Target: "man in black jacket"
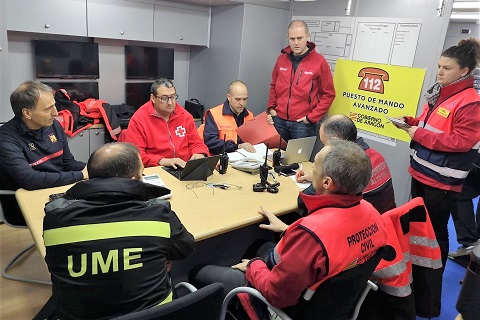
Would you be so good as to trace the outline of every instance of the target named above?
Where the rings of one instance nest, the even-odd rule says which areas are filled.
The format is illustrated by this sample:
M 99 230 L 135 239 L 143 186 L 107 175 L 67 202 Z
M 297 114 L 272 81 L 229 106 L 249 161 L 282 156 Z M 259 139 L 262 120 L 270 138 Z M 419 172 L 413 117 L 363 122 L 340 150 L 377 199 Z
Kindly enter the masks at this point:
M 55 104 L 52 88 L 42 83 L 34 81 L 29 81 L 20 85 L 10 96 L 11 105 L 15 116 L 0 128 L 0 179 L 0 189 L 9 190 L 16 190 L 20 188 L 31 190 L 53 187 L 70 184 L 88 178 L 85 162 L 75 160 L 68 146 L 67 138 L 59 122 L 54 119 L 58 114 Z M 26 225 L 14 197 L 10 196 L 1 198 L 4 213 L 9 215 L 8 221 L 13 224 Z
M 51 274 L 53 295 L 52 299 L 55 306 L 55 316 L 61 319 L 108 319 L 168 302 L 172 300 L 172 287 L 168 273 L 171 260 L 183 259 L 194 250 L 195 239 L 184 227 L 176 215 L 171 209 L 169 201 L 157 199 L 169 193 L 169 189 L 141 182 L 143 166 L 137 147 L 126 143 L 113 143 L 104 145 L 92 154 L 87 165 L 90 180 L 79 182 L 67 191 L 65 196 L 47 204 L 45 208 L 44 229 L 44 238 L 46 249 L 45 261 Z

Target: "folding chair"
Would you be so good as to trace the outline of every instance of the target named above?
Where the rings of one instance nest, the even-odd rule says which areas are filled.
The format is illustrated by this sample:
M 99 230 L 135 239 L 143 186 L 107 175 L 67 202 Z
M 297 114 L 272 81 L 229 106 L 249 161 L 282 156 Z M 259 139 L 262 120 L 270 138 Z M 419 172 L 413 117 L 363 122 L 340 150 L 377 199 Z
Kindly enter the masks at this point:
M 373 273 L 374 269 L 385 255 L 385 247 L 377 249 L 377 253 L 365 263 L 356 267 L 345 271 L 327 280 L 314 292 L 305 293 L 298 305 L 281 309 L 274 307 L 262 296 L 260 292 L 253 288 L 243 287 L 236 288 L 230 291 L 225 298 L 222 307 L 220 320 L 224 320 L 227 313 L 227 307 L 231 299 L 239 293 L 248 293 L 261 300 L 274 313 L 281 319 L 285 320 L 298 319 L 318 319 L 355 320 L 358 316 L 362 304 L 369 291 L 378 289 L 377 285 L 368 280 Z M 354 283 L 366 283 L 362 286 L 358 285 L 355 288 Z
M 27 228 L 26 224 L 23 224 L 16 219 L 13 219 L 14 215 L 22 215 L 19 209 L 14 207 L 9 206 L 8 210 L 16 211 L 14 212 L 8 212 L 4 211 L 4 205 L 2 205 L 2 199 L 4 204 L 8 201 L 15 201 L 14 196 L 16 191 L 8 190 L 0 190 L 0 220 L 4 221 L 4 223 L 10 227 L 19 228 Z M 9 274 L 8 271 L 24 254 L 28 253 L 31 249 L 35 248 L 35 244 L 31 244 L 26 248 L 16 255 L 2 270 L 2 277 L 6 279 L 25 282 L 41 284 L 50 285 L 53 284 L 49 281 L 40 280 L 17 276 Z M 10 196 L 10 199 L 6 198 Z

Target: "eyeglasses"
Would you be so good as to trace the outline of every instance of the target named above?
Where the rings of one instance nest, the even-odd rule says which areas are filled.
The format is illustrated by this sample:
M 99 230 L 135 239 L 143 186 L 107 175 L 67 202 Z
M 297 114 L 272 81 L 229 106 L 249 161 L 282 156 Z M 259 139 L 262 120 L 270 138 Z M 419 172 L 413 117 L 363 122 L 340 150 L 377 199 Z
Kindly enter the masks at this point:
M 203 182 L 197 182 L 193 183 L 190 183 L 186 185 L 186 189 L 192 191 L 194 193 L 196 198 L 198 199 L 198 197 L 196 193 L 193 189 L 202 187 L 207 186 L 208 186 L 208 184 Z M 213 187 L 212 188 L 212 194 L 214 194 Z
M 173 94 L 175 95 L 167 96 L 156 96 L 154 97 L 158 99 L 163 103 L 167 103 L 170 99 L 173 102 L 175 102 L 178 97 L 178 94 Z

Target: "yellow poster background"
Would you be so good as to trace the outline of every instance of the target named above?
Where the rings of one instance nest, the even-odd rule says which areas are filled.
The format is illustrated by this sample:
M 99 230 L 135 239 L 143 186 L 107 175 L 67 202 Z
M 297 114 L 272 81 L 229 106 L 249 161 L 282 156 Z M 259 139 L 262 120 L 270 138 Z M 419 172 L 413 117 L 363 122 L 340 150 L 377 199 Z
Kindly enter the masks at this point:
M 397 66 L 339 59 L 336 63 L 334 78 L 336 97 L 329 111 L 329 115 L 336 114 L 344 114 L 350 117 L 355 123 L 358 129 L 364 130 L 408 142 L 411 140 L 406 132 L 395 127 L 386 117 L 399 117 L 407 115 L 415 117 L 418 103 L 425 75 L 425 69 Z

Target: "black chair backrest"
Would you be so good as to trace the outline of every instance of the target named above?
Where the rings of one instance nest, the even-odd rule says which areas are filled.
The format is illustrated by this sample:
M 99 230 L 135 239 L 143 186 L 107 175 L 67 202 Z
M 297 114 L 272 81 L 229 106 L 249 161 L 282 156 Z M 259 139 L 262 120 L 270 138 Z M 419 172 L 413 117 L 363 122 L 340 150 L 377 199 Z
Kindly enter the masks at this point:
M 16 201 L 14 193 L 10 194 L 3 193 L 1 190 L 0 195 L 0 204 L 2 211 L 2 218 L 7 225 L 17 227 L 26 227 L 26 223 L 24 219 L 21 211 Z M 7 192 L 15 192 L 13 191 L 4 191 Z
M 214 283 L 160 306 L 132 313 L 112 319 L 113 320 L 158 320 L 162 319 L 167 320 L 182 320 L 186 319 L 193 320 L 219 320 L 220 312 L 224 296 L 224 286 L 220 283 Z
M 343 320 L 351 319 L 357 302 L 369 279 L 382 258 L 384 254 L 384 247 L 378 249 L 374 256 L 364 263 L 354 268 L 344 271 L 322 283 L 316 291 L 310 301 L 300 300 L 302 301 L 290 310 L 287 308 L 283 309 L 294 319 L 328 319 Z

